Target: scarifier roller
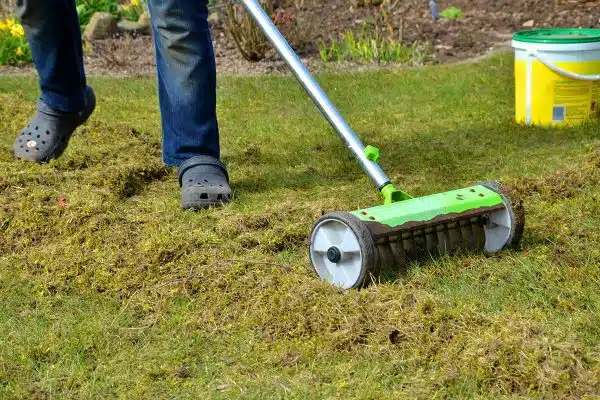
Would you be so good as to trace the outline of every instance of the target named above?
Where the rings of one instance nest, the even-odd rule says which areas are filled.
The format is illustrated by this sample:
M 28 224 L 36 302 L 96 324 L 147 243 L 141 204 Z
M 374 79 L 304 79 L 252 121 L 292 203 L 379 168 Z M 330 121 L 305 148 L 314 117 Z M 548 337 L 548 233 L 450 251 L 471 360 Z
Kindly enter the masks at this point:
M 512 193 L 497 182 L 485 182 L 457 190 L 415 198 L 396 188 L 378 164 L 381 152 L 372 145 L 365 146 L 345 121 L 264 11 L 258 0 L 241 0 L 242 4 L 288 66 L 329 123 L 338 133 L 382 194 L 384 204 L 351 212 L 335 212 L 322 216 L 314 225 L 310 234 L 310 259 L 316 273 L 323 279 L 343 289 L 361 288 L 378 279 L 378 275 L 382 268 L 397 269 L 420 257 L 452 254 L 458 251 L 476 251 L 493 254 L 508 248 L 514 248 L 519 244 L 524 226 L 524 212 L 521 202 L 512 197 Z

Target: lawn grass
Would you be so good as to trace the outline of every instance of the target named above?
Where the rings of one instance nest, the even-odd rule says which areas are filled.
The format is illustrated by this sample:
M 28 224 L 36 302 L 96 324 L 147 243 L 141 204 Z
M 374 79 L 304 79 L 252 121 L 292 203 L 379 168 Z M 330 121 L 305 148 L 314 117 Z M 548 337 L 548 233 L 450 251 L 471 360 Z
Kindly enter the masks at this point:
M 413 70 L 323 75 L 318 79 L 365 142 L 382 148 L 382 165 L 398 185 L 415 195 L 454 189 L 482 180 L 502 180 L 523 197 L 528 215 L 522 250 L 491 257 L 464 255 L 411 265 L 406 274 L 363 291 L 340 292 L 315 277 L 307 258 L 307 234 L 320 214 L 378 204 L 380 196 L 295 82 L 287 77 L 219 77 L 218 102 L 224 160 L 230 168 L 236 202 L 224 208 L 197 212 L 180 212 L 176 172 L 163 166 L 160 156 L 160 126 L 153 78 L 91 78 L 100 102 L 91 122 L 79 130 L 63 158 L 43 167 L 11 160 L 11 142 L 33 110 L 37 89 L 34 77 L 0 77 L 0 309 L 0 398 L 509 398 L 590 398 L 600 393 L 600 272 L 600 127 L 597 122 L 570 129 L 525 128 L 513 124 L 512 57 L 501 56 L 476 65 L 442 66 Z

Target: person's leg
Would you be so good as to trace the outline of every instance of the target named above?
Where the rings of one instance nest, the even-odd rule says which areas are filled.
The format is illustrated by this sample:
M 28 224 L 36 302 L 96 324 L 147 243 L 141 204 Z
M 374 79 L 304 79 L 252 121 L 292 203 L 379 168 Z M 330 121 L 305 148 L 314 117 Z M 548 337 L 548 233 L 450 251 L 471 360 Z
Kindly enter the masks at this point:
M 81 35 L 74 0 L 17 0 L 17 16 L 23 26 L 38 74 L 41 93 L 36 113 L 14 142 L 13 151 L 16 157 L 37 162 L 44 162 L 61 155 L 66 148 L 74 130 L 89 118 L 95 107 L 95 98 L 92 90 L 86 84 L 83 63 Z
M 155 41 L 159 97 L 163 134 L 163 160 L 168 165 L 178 167 L 189 158 L 199 155 L 207 155 L 218 159 L 220 155 L 218 123 L 216 113 L 216 70 L 210 28 L 207 20 L 208 12 L 206 0 L 149 0 L 149 7 Z
M 187 208 L 200 208 L 221 204 L 229 201 L 231 193 L 226 168 L 219 160 L 220 154 L 219 131 L 216 112 L 216 69 L 210 28 L 207 20 L 208 14 L 206 0 L 150 0 L 149 5 L 155 42 L 159 97 L 163 135 L 163 159 L 166 164 L 179 168 L 179 180 L 181 187 L 182 207 Z
M 24 29 L 40 81 L 41 98 L 46 104 L 54 109 L 67 112 L 77 112 L 84 108 L 84 91 L 86 84 L 83 62 L 81 34 L 74 0 L 17 0 L 17 15 Z

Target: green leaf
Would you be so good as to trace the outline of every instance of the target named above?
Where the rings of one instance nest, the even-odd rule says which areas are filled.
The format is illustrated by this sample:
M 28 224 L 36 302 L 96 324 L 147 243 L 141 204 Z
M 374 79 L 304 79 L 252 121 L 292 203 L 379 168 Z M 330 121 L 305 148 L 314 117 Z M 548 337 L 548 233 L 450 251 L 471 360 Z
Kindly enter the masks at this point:
M 451 6 L 442 11 L 440 14 L 441 17 L 446 19 L 453 20 L 462 17 L 463 13 L 463 11 L 459 8 L 452 6 Z

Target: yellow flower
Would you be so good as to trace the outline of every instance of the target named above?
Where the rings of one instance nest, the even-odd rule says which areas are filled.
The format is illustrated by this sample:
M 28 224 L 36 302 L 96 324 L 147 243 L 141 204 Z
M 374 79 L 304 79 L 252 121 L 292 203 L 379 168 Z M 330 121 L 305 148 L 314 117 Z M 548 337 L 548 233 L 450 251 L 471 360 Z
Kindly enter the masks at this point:
M 21 24 L 14 24 L 10 29 L 11 34 L 14 38 L 15 37 L 19 38 L 24 36 L 24 30 Z
M 139 6 L 140 4 L 140 0 L 131 0 L 131 5 L 135 6 Z
M 22 47 L 18 47 L 16 51 L 16 55 L 20 57 L 21 56 L 24 54 L 22 49 L 20 48 Z
M 14 24 L 14 20 L 10 19 L 5 19 L 4 21 L 0 20 L 0 31 L 9 31 Z
M 126 12 L 130 10 L 130 5 L 125 5 L 122 7 L 123 11 L 124 11 Z

